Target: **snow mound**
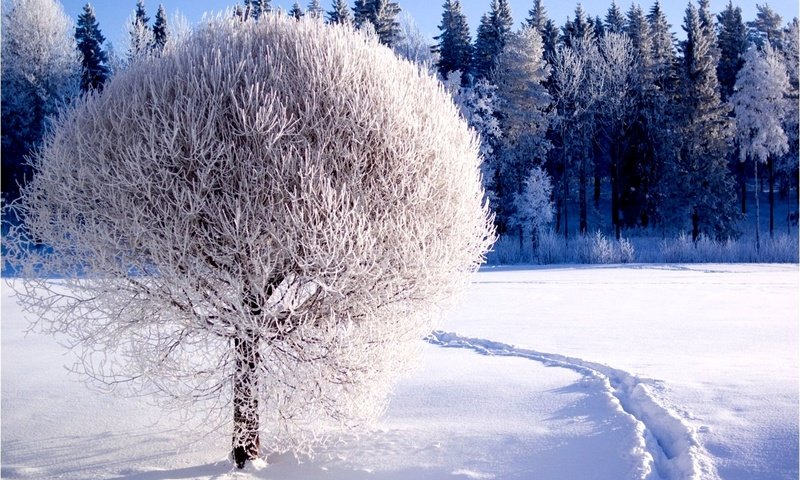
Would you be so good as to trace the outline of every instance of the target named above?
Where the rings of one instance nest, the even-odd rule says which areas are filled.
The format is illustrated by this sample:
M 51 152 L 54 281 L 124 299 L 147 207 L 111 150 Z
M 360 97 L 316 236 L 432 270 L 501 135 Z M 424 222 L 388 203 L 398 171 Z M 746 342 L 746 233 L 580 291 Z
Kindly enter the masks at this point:
M 583 375 L 607 394 L 623 413 L 632 417 L 636 426 L 636 434 L 640 441 L 636 453 L 641 455 L 640 480 L 719 480 L 720 477 L 710 456 L 698 441 L 695 429 L 682 419 L 678 413 L 657 400 L 655 393 L 659 388 L 659 381 L 639 377 L 624 371 L 601 364 L 561 355 L 539 352 L 485 339 L 462 337 L 454 333 L 439 331 L 434 331 L 426 339 L 429 343 L 445 347 L 471 349 L 483 355 L 520 357 L 537 361 L 549 366 L 569 369 Z

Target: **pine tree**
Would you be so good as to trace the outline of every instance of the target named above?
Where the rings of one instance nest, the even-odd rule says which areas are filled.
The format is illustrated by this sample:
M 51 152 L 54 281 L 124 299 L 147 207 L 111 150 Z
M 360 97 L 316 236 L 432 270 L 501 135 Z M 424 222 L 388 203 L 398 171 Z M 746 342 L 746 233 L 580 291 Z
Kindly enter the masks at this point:
M 800 134 L 800 71 L 800 23 L 796 17 L 785 28 L 783 34 L 784 40 L 780 50 L 786 67 L 789 84 L 786 103 L 787 107 L 784 119 L 784 131 L 787 133 L 789 148 L 786 154 L 776 159 L 775 169 L 782 179 L 783 187 L 787 203 L 787 233 L 791 233 L 792 225 L 796 226 L 798 222 L 798 193 L 800 189 Z
M 770 8 L 768 4 L 760 5 L 757 4 L 757 15 L 755 20 L 748 23 L 752 40 L 761 48 L 765 42 L 771 43 L 773 47 L 780 48 L 782 36 L 781 28 L 782 24 L 782 20 L 781 16 Z
M 367 20 L 367 3 L 371 0 L 355 0 L 353 8 L 353 23 L 355 27 L 360 29 L 364 24 Z
M 83 92 L 88 92 L 92 90 L 102 90 L 103 85 L 110 75 L 107 55 L 102 46 L 105 40 L 101 32 L 92 5 L 87 3 L 83 8 L 83 12 L 78 18 L 75 36 L 78 49 L 81 55 L 82 71 L 80 87 Z
M 613 0 L 605 18 L 605 29 L 607 33 L 616 33 L 618 34 L 623 32 L 625 27 L 625 19 L 615 0 Z
M 559 29 L 556 24 L 551 19 L 546 20 L 542 35 L 545 57 L 545 58 L 549 63 L 554 56 L 559 40 Z
M 497 63 L 497 59 L 505 44 L 513 23 L 509 6 L 507 0 L 492 0 L 490 11 L 482 16 L 476 38 L 473 62 L 473 67 L 476 78 L 490 78 Z
M 334 0 L 332 6 L 332 10 L 328 12 L 328 23 L 333 24 L 350 25 L 353 23 L 349 8 L 346 0 Z
M 321 6 L 319 0 L 310 0 L 310 1 L 307 7 L 306 13 L 309 17 L 322 20 L 325 13 L 324 10 Z
M 391 0 L 356 0 L 354 10 L 354 20 L 355 24 L 358 28 L 362 28 L 366 22 L 369 22 L 374 29 L 375 33 L 382 44 L 391 47 L 399 34 L 399 25 L 397 18 L 400 11 L 399 5 Z
M 713 48 L 714 36 L 703 24 L 697 9 L 690 3 L 686 11 L 684 26 L 687 37 L 682 44 L 681 87 L 682 141 L 680 154 L 672 166 L 671 187 L 677 189 L 677 203 L 673 205 L 672 214 L 677 217 L 691 218 L 692 238 L 697 241 L 701 233 L 718 238 L 724 238 L 735 234 L 738 217 L 735 206 L 734 183 L 727 169 L 727 156 L 732 135 L 732 123 L 728 115 L 731 108 L 721 101 Z
M 435 38 L 438 42 L 434 47 L 434 51 L 439 53 L 439 58 L 436 64 L 437 70 L 442 78 L 446 77 L 449 72 L 459 71 L 463 74 L 462 79 L 466 84 L 471 70 L 472 50 L 472 42 L 466 17 L 461 10 L 460 0 L 445 0 L 441 23 L 438 27 L 441 33 Z
M 249 6 L 249 18 L 257 20 L 264 14 L 268 13 L 270 10 L 269 0 L 245 0 L 246 10 Z
M 547 13 L 542 1 L 543 0 L 534 0 L 533 6 L 528 13 L 528 17 L 525 21 L 527 26 L 535 28 L 541 36 L 543 34 L 545 26 L 547 22 Z
M 603 21 L 600 16 L 596 16 L 593 21 L 593 26 L 596 38 L 599 39 L 603 37 L 606 33 L 606 30 Z
M 300 20 L 304 15 L 304 13 L 298 2 L 295 1 L 289 13 L 290 16 L 298 20 Z
M 160 55 L 163 51 L 166 45 L 168 38 L 167 20 L 163 5 L 160 4 L 156 14 L 153 26 L 153 41 L 152 50 L 156 55 Z
M 749 49 L 745 56 L 745 62 L 737 77 L 734 94 L 730 97 L 736 116 L 737 138 L 740 149 L 740 161 L 751 158 L 755 164 L 756 183 L 758 183 L 758 163 L 767 164 L 769 173 L 769 202 L 770 206 L 769 225 L 770 236 L 774 235 L 774 178 L 773 157 L 788 152 L 788 139 L 783 127 L 783 121 L 788 106 L 785 97 L 789 90 L 789 81 L 785 65 L 767 41 L 761 53 L 754 47 Z M 757 246 L 760 239 L 758 194 L 756 197 L 756 212 L 757 216 L 756 233 Z

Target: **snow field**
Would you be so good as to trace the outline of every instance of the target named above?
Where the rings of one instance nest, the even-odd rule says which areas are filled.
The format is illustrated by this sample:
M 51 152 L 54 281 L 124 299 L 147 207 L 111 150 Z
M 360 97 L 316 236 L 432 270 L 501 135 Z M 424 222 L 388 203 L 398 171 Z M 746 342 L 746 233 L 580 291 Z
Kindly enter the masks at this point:
M 228 432 L 192 433 L 182 418 L 167 415 L 137 399 L 117 398 L 88 390 L 62 367 L 72 361 L 53 338 L 23 334 L 26 324 L 7 284 L 2 290 L 2 478 L 122 478 L 145 479 L 192 478 L 323 479 L 641 479 L 775 479 L 798 478 L 798 270 L 796 265 L 698 265 L 487 269 L 479 273 L 464 300 L 444 318 L 423 349 L 418 370 L 397 384 L 384 418 L 365 434 L 322 446 L 314 459 L 270 456 L 267 463 L 234 473 L 227 459 Z

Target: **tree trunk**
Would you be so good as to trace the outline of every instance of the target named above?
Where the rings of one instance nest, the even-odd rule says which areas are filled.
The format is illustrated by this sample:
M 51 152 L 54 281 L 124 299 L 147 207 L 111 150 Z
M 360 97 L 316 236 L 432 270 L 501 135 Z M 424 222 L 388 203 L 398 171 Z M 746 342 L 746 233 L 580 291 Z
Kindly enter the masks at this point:
M 774 238 L 774 205 L 775 201 L 774 196 L 774 163 L 771 155 L 768 159 L 769 192 L 769 226 L 770 238 Z
M 697 242 L 700 233 L 699 226 L 699 213 L 696 207 L 694 207 L 692 215 L 692 238 L 693 242 Z
M 587 211 L 588 207 L 587 202 L 588 175 L 587 168 L 587 153 L 584 147 L 579 170 L 579 227 L 580 233 L 585 235 L 588 229 L 588 216 Z
M 745 162 L 739 162 L 740 166 L 740 176 L 739 174 L 741 193 L 741 210 L 743 215 L 746 215 L 747 211 L 746 206 L 746 196 L 747 192 L 746 177 L 746 166 Z
M 620 232 L 619 205 L 618 168 L 616 160 L 612 158 L 611 169 L 611 215 L 612 225 L 614 229 L 616 239 L 620 240 Z
M 760 189 L 757 189 L 755 200 L 756 210 L 756 247 L 757 253 L 760 252 L 760 204 L 759 197 Z M 759 186 L 758 169 L 758 161 L 754 159 L 754 176 L 757 188 Z
M 564 221 L 563 225 L 564 229 L 564 237 L 567 242 L 569 239 L 568 210 L 569 190 L 569 176 L 567 170 L 567 158 L 565 153 L 564 158 L 564 165 L 563 186 L 563 195 L 564 217 Z
M 236 359 L 233 390 L 234 416 L 234 428 L 232 440 L 234 462 L 239 469 L 243 468 L 246 461 L 258 458 L 260 447 L 259 431 L 258 392 L 257 384 L 258 380 L 257 370 L 260 362 L 260 355 L 258 351 L 258 338 L 248 331 L 233 339 Z

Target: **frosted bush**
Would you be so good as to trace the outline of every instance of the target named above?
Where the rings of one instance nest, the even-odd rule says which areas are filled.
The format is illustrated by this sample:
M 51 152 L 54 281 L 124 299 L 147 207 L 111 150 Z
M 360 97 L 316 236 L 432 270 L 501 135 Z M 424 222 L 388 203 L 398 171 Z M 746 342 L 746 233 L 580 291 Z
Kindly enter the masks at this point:
M 409 365 L 409 355 L 429 328 L 432 313 L 465 285 L 494 237 L 479 177 L 479 143 L 437 81 L 383 47 L 348 28 L 268 14 L 257 22 L 213 21 L 157 59 L 144 59 L 114 78 L 100 95 L 89 95 L 62 116 L 32 162 L 36 174 L 12 209 L 28 230 L 14 229 L 7 243 L 24 279 L 18 296 L 44 331 L 62 334 L 79 355 L 78 370 L 102 386 L 159 394 L 172 404 L 202 404 L 232 422 L 234 455 L 238 465 L 261 454 L 261 439 L 268 451 L 307 451 L 316 437 L 332 427 L 360 425 L 382 412 L 393 379 Z M 49 274 L 66 277 L 60 286 L 41 279 Z M 50 247 L 21 254 L 30 243 Z

